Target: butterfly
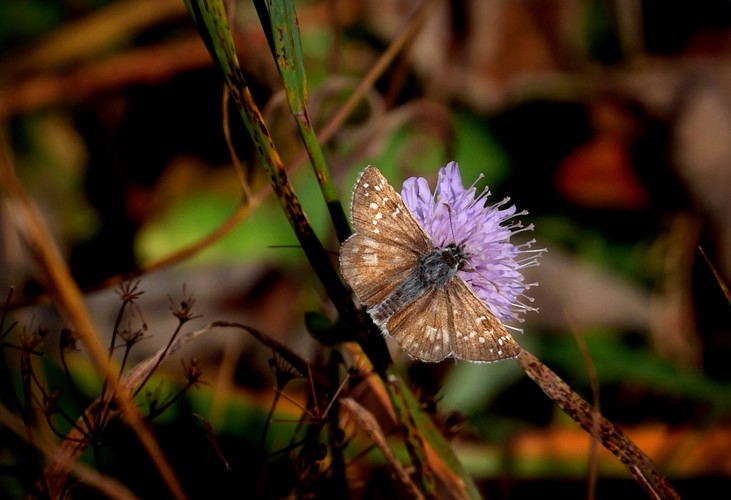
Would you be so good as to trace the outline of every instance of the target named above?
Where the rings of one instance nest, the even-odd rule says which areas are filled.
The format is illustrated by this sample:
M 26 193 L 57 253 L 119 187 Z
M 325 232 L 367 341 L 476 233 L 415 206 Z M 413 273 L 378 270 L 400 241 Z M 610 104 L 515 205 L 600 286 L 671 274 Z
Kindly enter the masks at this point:
M 360 175 L 354 188 L 351 207 L 351 219 L 356 232 L 341 245 L 340 263 L 343 276 L 380 330 L 390 336 L 412 357 L 427 362 L 437 362 L 449 357 L 475 362 L 490 362 L 518 356 L 520 347 L 501 322 L 457 273 L 467 262 L 468 258 L 463 245 L 455 243 L 437 249 L 429 236 L 409 210 L 399 194 L 388 182 L 377 168 L 369 165 Z

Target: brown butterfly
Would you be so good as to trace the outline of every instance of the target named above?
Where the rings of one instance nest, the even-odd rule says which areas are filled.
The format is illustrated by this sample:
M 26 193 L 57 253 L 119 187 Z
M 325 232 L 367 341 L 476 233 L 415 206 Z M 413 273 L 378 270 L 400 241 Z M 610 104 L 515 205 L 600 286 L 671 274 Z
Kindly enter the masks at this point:
M 428 362 L 437 362 L 449 357 L 475 362 L 490 362 L 518 356 L 520 347 L 500 321 L 456 272 L 467 262 L 464 246 L 455 243 L 442 248 L 435 248 L 431 239 L 406 206 L 401 197 L 376 167 L 368 166 L 361 174 L 354 189 L 350 214 L 356 232 L 342 244 L 340 255 L 342 275 L 383 333 L 392 336 L 411 357 Z

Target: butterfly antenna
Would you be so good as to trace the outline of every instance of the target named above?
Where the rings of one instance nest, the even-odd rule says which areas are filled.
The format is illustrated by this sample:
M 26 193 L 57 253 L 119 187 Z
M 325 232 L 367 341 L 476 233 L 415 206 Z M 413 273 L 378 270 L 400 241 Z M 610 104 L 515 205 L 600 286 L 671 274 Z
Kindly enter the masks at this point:
M 452 218 L 452 210 L 450 206 L 446 203 L 444 203 L 444 205 L 447 209 L 449 217 L 449 219 L 450 229 L 452 234 L 453 240 L 453 245 L 457 245 L 455 232 L 454 230 Z

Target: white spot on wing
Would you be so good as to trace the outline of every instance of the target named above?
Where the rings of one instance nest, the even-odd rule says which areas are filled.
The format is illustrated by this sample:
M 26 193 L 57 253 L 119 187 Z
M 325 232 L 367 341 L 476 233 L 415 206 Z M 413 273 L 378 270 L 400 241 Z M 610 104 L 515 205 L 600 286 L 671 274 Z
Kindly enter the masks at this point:
M 362 259 L 363 263 L 370 265 L 374 265 L 378 264 L 378 254 L 376 253 L 371 253 L 367 254 L 363 254 L 363 255 Z
M 434 341 L 436 335 L 438 331 L 435 327 L 431 326 L 428 326 L 426 331 L 427 337 L 430 341 Z

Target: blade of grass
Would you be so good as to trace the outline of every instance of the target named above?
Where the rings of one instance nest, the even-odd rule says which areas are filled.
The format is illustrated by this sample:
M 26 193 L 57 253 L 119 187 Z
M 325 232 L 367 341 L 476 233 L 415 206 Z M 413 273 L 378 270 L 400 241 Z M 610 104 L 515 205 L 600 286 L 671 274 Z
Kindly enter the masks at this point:
M 342 282 L 322 244 L 315 234 L 289 181 L 281 159 L 257 106 L 253 99 L 241 70 L 223 5 L 220 0 L 186 0 L 186 4 L 210 53 L 221 69 L 226 83 L 246 128 L 253 140 L 258 158 L 269 174 L 273 189 L 287 218 L 297 237 L 313 270 L 325 288 L 335 307 L 345 323 L 352 326 L 362 346 L 376 366 L 382 370 L 391 362 L 383 336 L 368 334 L 369 329 L 362 315 L 358 314 L 349 291 Z
M 373 414 L 367 410 L 353 399 L 349 397 L 343 397 L 340 402 L 343 408 L 353 420 L 359 428 L 364 431 L 381 451 L 386 459 L 386 461 L 394 473 L 411 494 L 413 498 L 423 499 L 425 497 L 414 483 L 409 475 L 388 444 L 383 431 Z
M 283 209 L 318 277 L 328 290 L 340 292 L 336 295 L 344 296 L 348 293 L 340 281 L 328 256 L 314 232 L 289 181 L 278 152 L 274 145 L 260 112 L 251 95 L 247 84 L 241 71 L 222 2 L 216 1 L 207 2 L 194 0 L 186 0 L 187 5 L 212 56 L 223 72 L 226 83 L 243 121 L 254 142 L 258 158 L 269 174 L 272 185 Z
M 298 128 L 314 170 L 323 196 L 325 200 L 340 242 L 350 237 L 351 231 L 321 147 L 310 120 L 307 109 L 308 99 L 308 89 L 302 51 L 299 28 L 293 0 L 266 0 L 268 15 L 268 20 L 262 17 L 262 8 L 257 8 L 263 25 L 270 28 L 271 34 L 268 39 L 272 45 L 272 51 L 283 81 L 290 110 L 297 123 Z M 263 0 L 257 0 L 255 4 L 260 5 Z
M 406 428 L 407 448 L 419 473 L 422 485 L 428 497 L 433 497 L 439 492 L 434 477 L 439 477 L 443 488 L 455 498 L 467 498 L 480 499 L 481 495 L 470 475 L 466 471 L 454 453 L 453 449 L 428 415 L 424 413 L 413 393 L 405 386 L 400 376 L 394 371 L 389 374 L 386 385 L 398 420 Z
M 366 377 L 366 383 L 391 419 L 399 425 L 407 425 L 407 440 L 412 435 L 412 443 L 408 448 L 414 447 L 419 456 L 415 459 L 411 456 L 412 462 L 423 464 L 430 469 L 439 481 L 440 485 L 439 491 L 446 491 L 454 498 L 482 498 L 472 478 L 464 468 L 454 453 L 453 449 L 428 415 L 424 413 L 416 399 L 397 373 L 390 369 L 385 377 Z M 345 343 L 344 348 L 348 350 L 360 373 L 372 373 L 373 367 L 355 343 Z M 422 477 L 420 483 L 430 485 L 430 480 Z

